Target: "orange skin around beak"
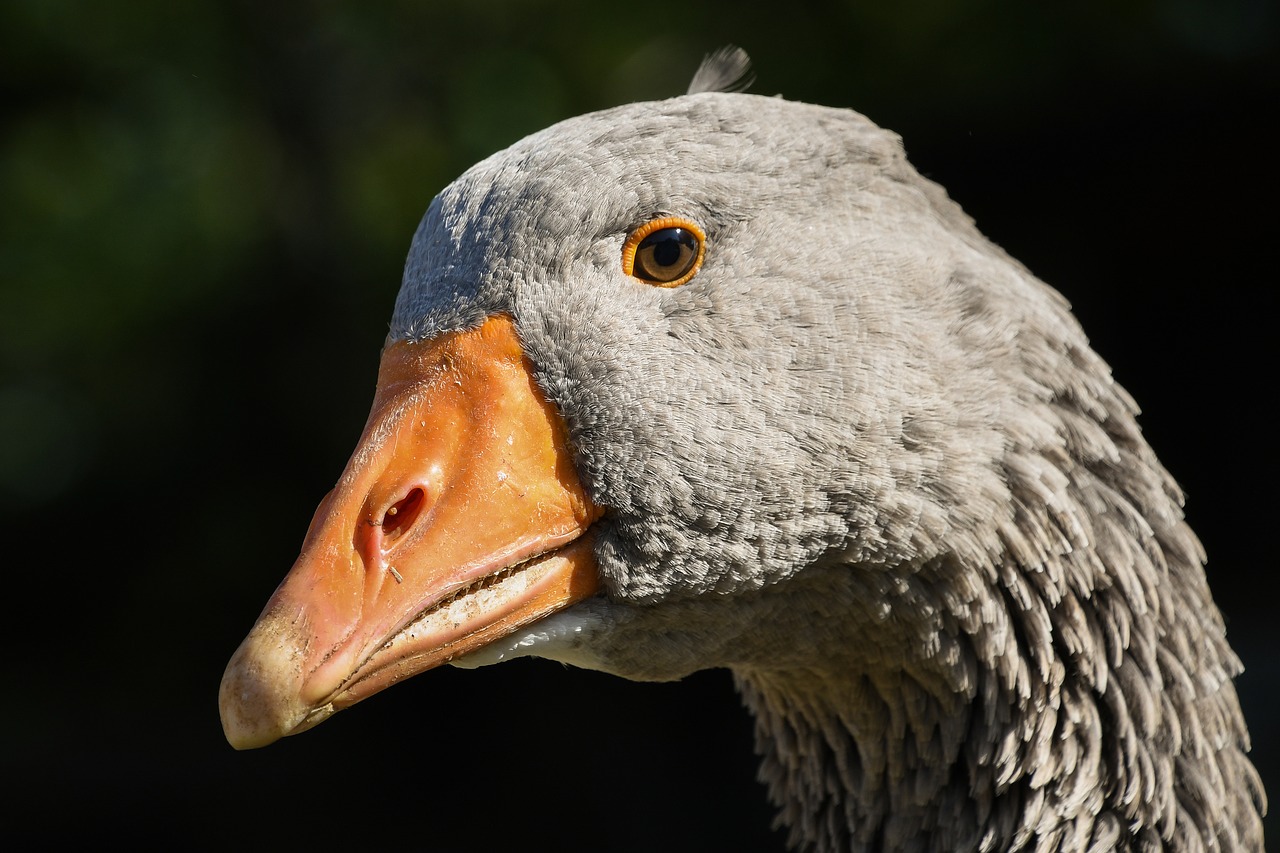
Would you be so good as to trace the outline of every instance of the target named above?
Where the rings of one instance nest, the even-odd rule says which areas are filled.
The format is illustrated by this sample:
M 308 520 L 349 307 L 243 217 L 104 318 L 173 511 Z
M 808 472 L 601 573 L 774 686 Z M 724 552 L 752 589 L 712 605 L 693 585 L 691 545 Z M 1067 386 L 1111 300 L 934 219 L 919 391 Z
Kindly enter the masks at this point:
M 597 577 L 589 528 L 602 512 L 587 499 L 571 463 L 563 421 L 538 390 L 510 318 L 496 315 L 474 331 L 446 334 L 425 343 L 395 342 L 383 352 L 374 404 L 360 442 L 335 489 L 320 503 L 298 559 L 227 666 L 220 688 L 220 708 L 226 738 L 237 749 L 258 747 L 302 730 L 406 677 L 449 661 L 596 593 Z

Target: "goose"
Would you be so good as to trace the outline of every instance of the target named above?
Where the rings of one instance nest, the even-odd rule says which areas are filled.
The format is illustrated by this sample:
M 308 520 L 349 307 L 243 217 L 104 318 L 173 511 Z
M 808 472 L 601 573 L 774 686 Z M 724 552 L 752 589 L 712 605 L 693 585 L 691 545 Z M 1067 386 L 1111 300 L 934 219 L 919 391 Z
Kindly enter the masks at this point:
M 303 731 L 400 680 L 445 663 L 476 668 L 529 654 L 637 680 L 676 680 L 701 669 L 727 667 L 754 721 L 761 780 L 794 850 L 1261 850 L 1265 799 L 1232 680 L 1241 671 L 1208 588 L 1201 545 L 1183 518 L 1181 492 L 1139 432 L 1135 404 L 1091 347 L 1063 297 L 988 240 L 946 192 L 911 168 L 899 138 L 855 112 L 742 93 L 746 55 L 733 49 L 708 58 L 685 96 L 594 112 L 548 127 L 475 165 L 433 199 L 412 240 L 365 430 L 337 485 L 320 503 L 297 560 L 228 664 L 220 689 L 220 715 L 230 745 L 245 750 Z

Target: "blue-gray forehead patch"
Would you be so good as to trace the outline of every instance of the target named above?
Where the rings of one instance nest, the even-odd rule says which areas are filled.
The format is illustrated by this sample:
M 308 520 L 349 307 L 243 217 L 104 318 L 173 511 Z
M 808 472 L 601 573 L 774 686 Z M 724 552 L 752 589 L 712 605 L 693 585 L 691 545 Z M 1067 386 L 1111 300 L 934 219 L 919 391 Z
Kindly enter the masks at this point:
M 416 232 L 407 259 L 401 287 L 395 303 L 389 336 L 391 340 L 409 339 L 416 340 L 428 339 L 441 333 L 477 326 L 486 316 L 501 310 L 504 303 L 503 294 L 493 292 L 497 283 L 492 276 L 483 276 L 474 251 L 465 251 L 458 238 L 442 221 L 443 193 L 433 201 Z

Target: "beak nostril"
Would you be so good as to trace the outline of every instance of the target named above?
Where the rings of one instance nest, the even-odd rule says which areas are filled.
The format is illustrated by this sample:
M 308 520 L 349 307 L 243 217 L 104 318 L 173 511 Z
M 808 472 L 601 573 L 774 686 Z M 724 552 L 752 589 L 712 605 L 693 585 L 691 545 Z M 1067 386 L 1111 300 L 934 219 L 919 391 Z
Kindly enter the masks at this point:
M 390 547 L 411 528 L 422 508 L 425 498 L 424 490 L 419 487 L 415 487 L 403 498 L 391 506 L 383 517 L 381 525 L 382 533 L 383 551 Z

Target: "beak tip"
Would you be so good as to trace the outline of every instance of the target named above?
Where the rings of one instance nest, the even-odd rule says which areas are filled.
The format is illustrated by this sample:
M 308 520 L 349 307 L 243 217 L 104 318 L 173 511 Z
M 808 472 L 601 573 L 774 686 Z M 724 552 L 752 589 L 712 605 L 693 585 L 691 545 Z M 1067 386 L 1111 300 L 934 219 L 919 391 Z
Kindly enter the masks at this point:
M 229 744 L 237 750 L 246 750 L 268 745 L 283 736 L 288 729 L 265 712 L 267 703 L 263 702 L 259 691 L 239 677 L 238 673 L 228 672 L 222 682 L 219 699 L 219 708 L 224 734 Z
M 271 632 L 262 630 L 261 622 L 246 639 L 230 660 L 222 679 L 219 692 L 219 710 L 224 733 L 230 745 L 239 751 L 265 746 L 297 730 L 311 710 L 304 706 L 300 694 L 302 675 L 298 654 L 287 644 L 266 642 Z

